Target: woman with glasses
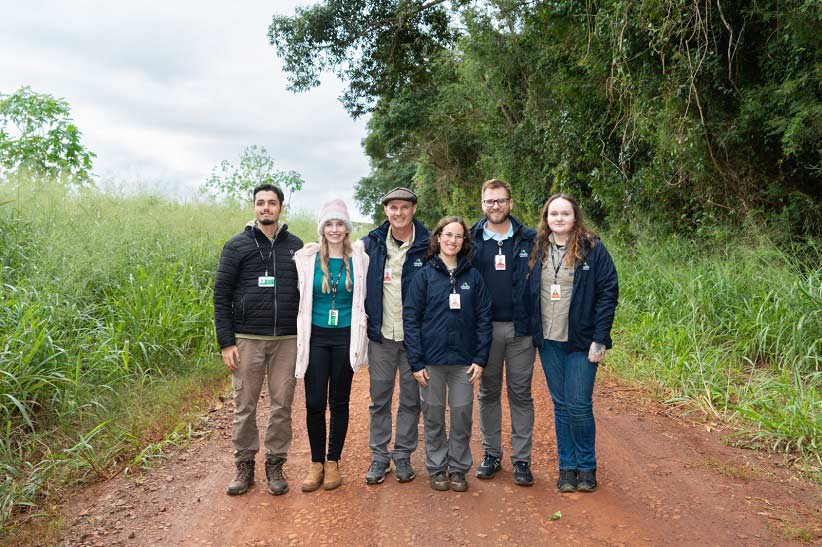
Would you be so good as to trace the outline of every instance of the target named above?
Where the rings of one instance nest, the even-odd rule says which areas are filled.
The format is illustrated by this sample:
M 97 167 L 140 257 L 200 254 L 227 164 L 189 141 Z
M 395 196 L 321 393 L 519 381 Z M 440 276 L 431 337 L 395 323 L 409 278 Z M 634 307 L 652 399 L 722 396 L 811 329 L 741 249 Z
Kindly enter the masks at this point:
M 603 243 L 584 224 L 581 208 L 571 195 L 555 194 L 547 200 L 541 213 L 536 243 L 530 259 L 529 292 L 535 305 L 532 315 L 532 331 L 553 403 L 559 467 L 557 486 L 560 492 L 590 492 L 596 489 L 595 423 L 592 407 L 592 396 L 597 367 L 612 344 L 610 333 L 618 300 L 618 281 L 615 266 Z
M 403 306 L 403 324 L 407 357 L 415 378 L 419 384 L 424 418 L 426 463 L 432 488 L 439 491 L 451 490 L 462 492 L 467 490 L 466 474 L 473 464 L 470 445 L 474 391 L 473 386 L 478 384 L 488 357 L 491 338 L 491 299 L 480 274 L 466 258 L 470 248 L 466 223 L 459 217 L 448 217 L 441 219 L 430 235 L 429 261 L 414 277 Z M 450 410 L 450 430 L 447 436 L 445 425 L 446 403 Z

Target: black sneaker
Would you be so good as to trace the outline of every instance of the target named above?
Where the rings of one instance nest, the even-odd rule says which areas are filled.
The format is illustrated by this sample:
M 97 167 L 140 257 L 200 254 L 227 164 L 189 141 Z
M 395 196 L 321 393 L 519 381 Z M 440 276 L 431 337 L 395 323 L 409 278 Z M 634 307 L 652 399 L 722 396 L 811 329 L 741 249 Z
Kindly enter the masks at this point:
M 370 485 L 374 485 L 382 483 L 384 481 L 386 474 L 390 472 L 390 462 L 382 462 L 373 460 L 366 474 L 366 483 Z
M 560 470 L 559 472 L 559 477 L 557 483 L 557 487 L 560 492 L 567 493 L 577 491 L 577 474 L 576 470 Z
M 468 484 L 464 473 L 459 471 L 454 471 L 449 473 L 448 478 L 450 485 L 451 490 L 458 492 L 465 492 L 468 488 Z
M 487 480 L 493 478 L 495 474 L 501 470 L 501 459 L 486 453 L 477 469 L 476 476 L 481 479 Z
M 580 492 L 592 492 L 596 490 L 598 485 L 596 478 L 596 469 L 591 471 L 579 471 L 577 474 L 577 483 L 576 490 Z
M 450 489 L 451 485 L 449 479 L 444 471 L 439 471 L 430 475 L 430 481 L 432 489 L 439 491 L 446 491 Z
M 416 475 L 409 458 L 401 458 L 395 460 L 396 476 L 397 480 L 401 483 L 409 482 L 413 480 Z
M 513 465 L 514 469 L 514 481 L 517 485 L 526 486 L 532 486 L 534 483 L 533 475 L 530 469 L 530 463 L 525 461 L 515 461 Z

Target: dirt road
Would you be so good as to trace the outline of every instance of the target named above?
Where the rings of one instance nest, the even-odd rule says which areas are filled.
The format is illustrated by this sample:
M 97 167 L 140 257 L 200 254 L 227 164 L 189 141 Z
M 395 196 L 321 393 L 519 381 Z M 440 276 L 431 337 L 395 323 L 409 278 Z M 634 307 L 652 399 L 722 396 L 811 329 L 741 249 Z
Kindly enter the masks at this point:
M 436 492 L 429 487 L 423 464 L 422 425 L 420 448 L 411 459 L 419 475 L 412 483 L 399 484 L 392 473 L 383 485 L 367 486 L 363 479 L 370 460 L 368 445 L 368 369 L 355 375 L 351 404 L 351 424 L 342 462 L 343 486 L 336 491 L 303 494 L 299 487 L 310 458 L 304 423 L 303 392 L 300 383 L 295 398 L 294 439 L 286 471 L 292 489 L 286 496 L 272 497 L 266 493 L 262 461 L 257 462 L 257 485 L 242 497 L 229 497 L 223 492 L 233 473 L 230 443 L 231 403 L 209 414 L 205 435 L 148 474 L 98 484 L 67 503 L 65 546 L 177 546 L 244 546 L 353 545 L 357 546 L 534 545 L 774 545 L 810 543 L 822 541 L 822 495 L 819 487 L 797 478 L 774 457 L 724 446 L 717 431 L 665 415 L 661 406 L 645 401 L 641 391 L 600 376 L 595 396 L 600 489 L 592 494 L 559 494 L 556 490 L 556 456 L 549 399 L 543 374 L 537 363 L 533 388 L 537 413 L 533 470 L 537 484 L 530 488 L 513 485 L 510 462 L 504 460 L 504 471 L 492 481 L 480 481 L 470 474 L 468 493 Z M 475 403 L 473 450 L 475 465 L 482 457 Z M 560 519 L 549 518 L 560 511 Z

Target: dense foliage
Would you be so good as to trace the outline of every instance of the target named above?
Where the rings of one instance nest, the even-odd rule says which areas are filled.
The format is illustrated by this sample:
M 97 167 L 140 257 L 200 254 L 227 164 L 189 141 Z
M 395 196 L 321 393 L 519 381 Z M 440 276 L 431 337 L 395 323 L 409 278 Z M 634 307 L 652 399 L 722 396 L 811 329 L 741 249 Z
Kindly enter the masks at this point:
M 94 153 L 88 150 L 81 142 L 81 133 L 71 119 L 69 105 L 65 100 L 34 92 L 28 87 L 23 87 L 11 94 L 0 93 L 0 176 L 30 176 L 47 177 L 52 181 L 67 184 L 83 185 L 91 182 Z
M 817 31 L 822 21 L 822 4 L 805 0 L 656 0 L 518 1 L 326 0 L 289 16 L 276 16 L 268 32 L 290 75 L 293 89 L 303 90 L 319 84 L 318 72 L 330 69 L 349 83 L 342 101 L 353 116 L 371 112 L 365 148 L 373 167 L 370 175 L 359 182 L 357 196 L 364 209 L 379 215 L 377 195 L 400 182 L 414 187 L 421 195 L 423 217 L 430 221 L 447 212 L 467 213 L 477 201 L 479 182 L 493 176 L 511 181 L 522 215 L 532 220 L 543 198 L 560 189 L 577 194 L 597 221 L 619 223 L 645 215 L 682 232 L 717 220 L 737 222 L 755 212 L 793 235 L 822 233 L 822 60 Z

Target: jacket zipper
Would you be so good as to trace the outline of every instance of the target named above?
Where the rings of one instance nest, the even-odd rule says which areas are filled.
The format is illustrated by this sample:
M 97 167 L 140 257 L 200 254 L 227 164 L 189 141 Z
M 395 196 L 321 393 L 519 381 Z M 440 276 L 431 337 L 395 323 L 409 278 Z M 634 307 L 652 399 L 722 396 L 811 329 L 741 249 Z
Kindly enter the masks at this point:
M 278 284 L 276 280 L 276 254 L 275 247 L 276 241 L 279 237 L 279 233 L 277 233 L 272 241 L 272 274 L 275 279 L 274 289 L 274 293 L 275 331 L 275 335 L 277 335 L 278 321 Z

